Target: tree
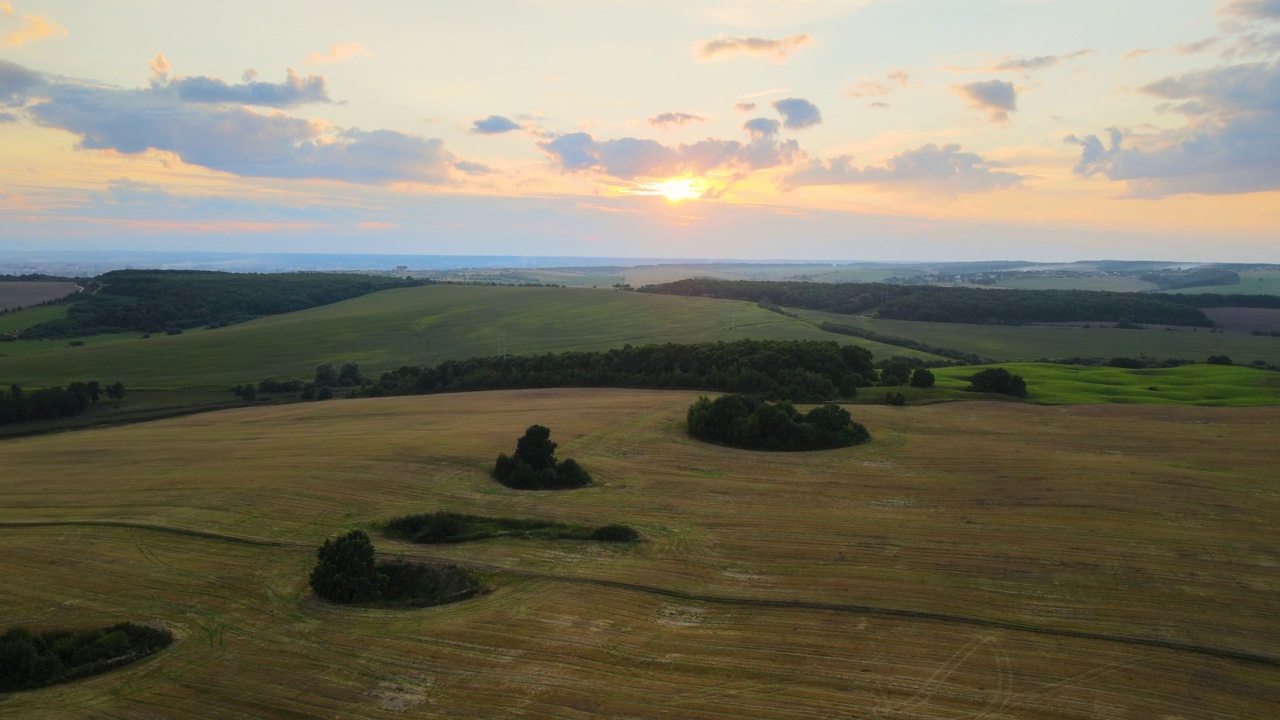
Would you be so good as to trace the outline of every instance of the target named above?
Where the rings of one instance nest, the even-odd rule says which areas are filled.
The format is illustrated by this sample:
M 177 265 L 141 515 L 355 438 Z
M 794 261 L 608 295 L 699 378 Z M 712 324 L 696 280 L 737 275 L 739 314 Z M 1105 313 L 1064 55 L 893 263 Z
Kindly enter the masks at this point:
M 935 377 L 931 371 L 926 368 L 917 368 L 911 378 L 910 384 L 912 387 L 925 388 L 933 387 L 935 383 Z
M 521 461 L 535 470 L 540 470 L 554 467 L 556 463 L 555 458 L 556 443 L 549 440 L 550 430 L 544 426 L 538 425 L 531 425 L 517 442 L 517 448 L 513 459 Z
M 332 601 L 346 603 L 373 600 L 380 596 L 387 583 L 387 578 L 376 570 L 375 550 L 367 534 L 360 530 L 354 530 L 335 539 L 327 539 L 317 552 L 318 561 L 310 576 L 310 585 L 317 595 Z
M 1207 360 L 1207 364 L 1224 365 L 1232 365 L 1233 363 L 1230 357 L 1225 355 L 1211 355 Z
M 1006 369 L 997 367 L 983 370 L 971 376 L 968 390 L 976 392 L 1005 394 L 1016 397 L 1025 397 L 1027 393 L 1026 383 L 1021 376 L 1011 374 Z
M 86 388 L 90 402 L 95 405 L 99 402 L 102 389 L 99 382 L 95 380 L 87 383 Z
M 887 362 L 881 371 L 882 386 L 895 386 L 907 383 L 911 375 L 911 368 L 903 361 L 896 358 Z
M 346 362 L 341 368 L 338 374 L 338 384 L 344 386 L 349 386 L 360 385 L 364 379 L 360 371 L 358 363 L 353 362 Z
M 324 363 L 316 367 L 315 384 L 318 387 L 333 387 L 339 385 L 339 376 L 338 371 L 332 363 Z
M 121 381 L 118 381 L 107 387 L 106 391 L 108 398 L 116 400 L 122 399 L 125 395 L 125 388 Z

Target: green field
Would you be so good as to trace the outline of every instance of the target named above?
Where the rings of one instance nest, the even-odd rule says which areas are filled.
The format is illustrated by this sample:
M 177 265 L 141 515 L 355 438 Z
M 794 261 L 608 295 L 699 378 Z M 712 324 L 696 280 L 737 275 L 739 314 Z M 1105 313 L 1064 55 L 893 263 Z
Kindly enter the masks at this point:
M 1017 718 L 1021 720 L 1094 720 L 1099 717 L 1224 719 L 1280 717 L 1280 627 L 1274 451 L 1280 409 L 948 403 L 916 407 L 852 407 L 873 442 L 841 450 L 784 454 L 741 451 L 694 442 L 683 433 L 683 414 L 696 393 L 563 389 L 344 401 L 234 410 L 152 423 L 0 442 L 6 469 L 0 476 L 0 626 L 69 627 L 130 620 L 168 627 L 177 636 L 173 647 L 137 663 L 73 683 L 0 696 L 0 716 L 35 719 L 308 717 L 345 718 Z M 315 599 L 305 584 L 319 542 L 351 528 L 370 529 L 382 556 L 449 559 L 481 570 L 494 591 L 459 604 L 415 610 L 337 607 Z M 376 525 L 397 515 L 434 510 L 590 524 L 625 522 L 647 537 L 636 545 L 497 539 L 437 548 L 394 542 L 377 535 Z M 486 475 L 493 460 L 532 421 L 550 426 L 563 454 L 581 462 L 599 482 L 586 490 L 542 493 L 507 490 Z
M 21 330 L 37 324 L 67 317 L 68 307 L 65 303 L 60 305 L 39 306 L 0 315 L 0 334 Z M 0 353 L 4 352 L 5 345 L 0 345 Z
M 1160 369 L 1130 369 L 1023 363 L 1010 363 L 999 366 L 1025 378 L 1028 386 L 1028 401 L 1049 404 L 1101 403 L 1166 404 L 1242 407 L 1280 405 L 1280 373 L 1238 367 L 1202 364 Z M 963 390 L 968 384 L 967 378 L 982 367 L 963 367 L 959 368 L 940 368 L 935 371 L 938 390 Z
M 213 330 L 193 330 L 177 336 L 95 336 L 84 347 L 68 348 L 65 343 L 25 341 L 0 344 L 0 381 L 28 386 L 58 385 L 91 379 L 120 380 L 129 388 L 227 387 L 268 377 L 310 377 L 318 363 L 354 361 L 373 374 L 405 365 L 434 365 L 446 360 L 482 356 L 588 350 L 667 342 L 687 343 L 748 338 L 830 340 L 863 345 L 880 357 L 900 352 L 897 348 L 823 332 L 809 324 L 758 308 L 750 303 L 583 289 L 459 286 L 431 286 L 379 292 L 339 303 Z
M 956 349 L 1000 361 L 1028 361 L 1077 357 L 1131 357 L 1143 354 L 1157 358 L 1180 358 L 1202 362 L 1212 355 L 1225 353 L 1239 365 L 1259 360 L 1274 364 L 1280 363 L 1280 338 L 1264 337 L 1227 333 L 1210 333 L 1206 328 L 1195 331 L 1133 330 L 1093 327 L 975 325 L 886 320 L 807 310 L 795 310 L 796 315 L 815 323 L 828 322 L 870 329 L 888 335 L 915 340 L 932 346 Z
M 1243 271 L 1239 273 L 1241 280 L 1241 284 L 1231 285 L 1206 286 L 1171 290 L 1165 292 L 1189 294 L 1203 293 L 1224 294 L 1263 294 L 1276 295 L 1280 294 L 1280 271 Z

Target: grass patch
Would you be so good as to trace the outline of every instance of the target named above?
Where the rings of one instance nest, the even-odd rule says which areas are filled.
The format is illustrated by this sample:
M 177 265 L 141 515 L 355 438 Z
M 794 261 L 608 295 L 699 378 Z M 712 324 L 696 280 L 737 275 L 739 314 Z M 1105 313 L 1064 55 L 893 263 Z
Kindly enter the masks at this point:
M 0 335 L 11 332 L 22 330 L 37 324 L 65 318 L 67 314 L 69 305 L 65 304 L 52 305 L 33 307 L 8 313 L 0 314 Z M 0 353 L 4 350 L 9 343 L 0 343 Z M 0 289 L 3 289 L 4 283 L 0 283 Z
M 616 542 L 631 542 L 640 539 L 640 534 L 633 529 L 622 525 L 609 525 L 598 527 L 544 520 L 489 517 L 440 511 L 435 513 L 410 515 L 393 519 L 385 525 L 384 530 L 388 536 L 417 543 L 430 544 L 460 543 L 492 538 L 507 538 L 545 540 L 570 540 Z
M 1028 391 L 1027 400 L 1049 404 L 1111 403 L 1241 407 L 1280 405 L 1280 394 L 1275 385 L 1277 373 L 1249 368 L 1201 364 L 1155 369 L 1130 369 L 1095 366 L 1078 366 L 1032 363 L 1010 363 L 1001 366 L 1025 379 Z M 978 367 L 935 368 L 938 389 L 947 391 L 964 390 L 969 376 L 984 368 Z

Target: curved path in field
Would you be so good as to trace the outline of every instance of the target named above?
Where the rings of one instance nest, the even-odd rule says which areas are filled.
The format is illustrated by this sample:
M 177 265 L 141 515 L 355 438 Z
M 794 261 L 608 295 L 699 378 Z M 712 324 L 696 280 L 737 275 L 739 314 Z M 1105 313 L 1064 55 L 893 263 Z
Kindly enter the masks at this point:
M 1120 635 L 1041 626 L 1011 621 L 953 614 L 866 605 L 798 600 L 780 600 L 701 594 L 659 587 L 602 579 L 566 576 L 517 570 L 494 564 L 466 562 L 426 555 L 382 552 L 381 555 L 405 559 L 430 560 L 454 563 L 514 577 L 611 588 L 694 602 L 775 609 L 820 610 L 1001 629 L 1058 637 L 1092 640 L 1175 651 L 1280 667 L 1280 657 L 1256 652 L 1149 637 Z M 255 538 L 137 522 L 98 520 L 69 520 L 63 521 L 0 522 L 0 530 L 59 527 L 97 527 L 131 529 L 216 541 L 271 548 L 313 551 L 315 546 L 302 543 Z

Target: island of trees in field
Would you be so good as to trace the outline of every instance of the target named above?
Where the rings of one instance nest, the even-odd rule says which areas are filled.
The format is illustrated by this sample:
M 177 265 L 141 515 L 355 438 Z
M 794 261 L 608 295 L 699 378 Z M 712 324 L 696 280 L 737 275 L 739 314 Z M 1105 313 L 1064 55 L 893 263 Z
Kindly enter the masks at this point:
M 24 627 L 12 627 L 0 637 L 0 692 L 30 689 L 68 681 L 96 674 L 133 662 L 167 647 L 173 640 L 172 634 L 166 630 L 129 623 L 122 623 L 98 629 L 33 631 Z
M 935 286 L 898 285 L 879 283 L 822 283 L 791 281 L 736 281 L 705 279 L 690 279 L 639 288 L 639 292 L 740 300 L 845 314 L 866 314 L 874 311 L 879 318 L 956 323 L 1019 325 L 1033 323 L 1078 322 L 1120 322 L 1211 327 L 1215 325 L 1200 309 L 1212 307 L 1280 308 L 1280 296 L 1263 295 L 1180 294 L 1160 295 L 1104 291 L 1060 290 L 985 289 Z
M 712 400 L 702 396 L 687 411 L 688 432 L 691 436 L 704 441 L 743 449 L 777 451 L 799 451 L 838 448 L 869 441 L 871 436 L 865 427 L 853 421 L 847 410 L 833 403 L 819 405 L 803 415 L 788 402 L 769 403 L 758 397 L 729 394 Z
M 16 384 L 11 385 L 7 393 L 0 391 L 0 424 L 5 424 L 73 416 L 84 413 L 89 407 L 97 404 L 103 395 L 112 400 L 122 399 L 125 395 L 124 385 L 118 381 L 106 387 L 97 381 L 71 383 L 66 387 L 43 388 L 27 391 Z
M 317 562 L 309 578 L 309 585 L 318 596 L 336 603 L 372 603 L 421 607 L 460 601 L 484 592 L 485 587 L 473 573 L 458 565 L 402 562 L 377 562 L 375 549 L 366 532 L 354 530 L 336 538 L 326 540 L 317 552 Z
M 592 485 L 592 478 L 575 460 L 568 458 L 558 461 L 554 455 L 558 444 L 550 440 L 550 431 L 547 427 L 535 424 L 527 428 L 525 434 L 517 440 L 517 446 L 513 455 L 499 454 L 494 466 L 493 474 L 498 481 L 511 488 L 525 490 L 571 489 Z

